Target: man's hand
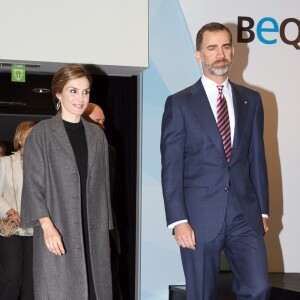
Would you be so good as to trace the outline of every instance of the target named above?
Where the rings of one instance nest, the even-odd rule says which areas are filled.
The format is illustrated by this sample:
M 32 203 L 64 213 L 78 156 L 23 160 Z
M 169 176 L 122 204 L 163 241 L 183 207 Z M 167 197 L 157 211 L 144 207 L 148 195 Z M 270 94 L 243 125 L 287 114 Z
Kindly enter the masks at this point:
M 174 229 L 175 238 L 178 244 L 183 248 L 187 248 L 192 250 L 196 250 L 196 245 L 195 234 L 192 228 L 189 223 L 185 222 L 187 223 L 182 223 L 175 226 Z
M 268 220 L 268 218 L 264 218 L 263 216 L 262 220 L 263 222 L 264 232 L 267 233 L 269 229 Z

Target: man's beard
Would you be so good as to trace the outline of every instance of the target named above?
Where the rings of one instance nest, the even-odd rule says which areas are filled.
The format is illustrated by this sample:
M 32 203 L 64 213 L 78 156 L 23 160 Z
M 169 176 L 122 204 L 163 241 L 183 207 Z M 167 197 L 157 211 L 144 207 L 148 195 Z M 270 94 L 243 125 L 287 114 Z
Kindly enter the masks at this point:
M 202 60 L 202 68 L 207 71 L 211 74 L 215 76 L 224 76 L 229 70 L 231 68 L 232 62 L 227 61 L 229 60 L 224 59 L 222 62 L 226 65 L 222 68 L 217 68 L 213 66 L 214 64 L 209 65 L 208 66 L 204 60 Z M 216 61 L 215 63 L 219 63 L 220 61 Z

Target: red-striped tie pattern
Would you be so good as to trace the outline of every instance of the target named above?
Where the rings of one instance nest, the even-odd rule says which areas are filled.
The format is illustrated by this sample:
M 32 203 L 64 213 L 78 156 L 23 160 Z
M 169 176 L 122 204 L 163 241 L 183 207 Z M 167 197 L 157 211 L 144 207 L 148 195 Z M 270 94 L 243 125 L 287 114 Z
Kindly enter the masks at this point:
M 219 93 L 218 92 L 217 105 L 217 125 L 219 129 L 222 140 L 226 158 L 228 162 L 230 160 L 231 150 L 231 135 L 229 117 L 227 105 L 226 100 L 223 93 L 223 85 L 221 86 L 217 86 Z

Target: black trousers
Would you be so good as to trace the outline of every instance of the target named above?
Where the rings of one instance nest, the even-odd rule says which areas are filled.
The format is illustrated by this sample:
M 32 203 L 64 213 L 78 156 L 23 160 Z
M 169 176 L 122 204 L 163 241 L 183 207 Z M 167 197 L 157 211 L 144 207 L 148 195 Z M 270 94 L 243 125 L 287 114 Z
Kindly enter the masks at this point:
M 0 300 L 34 300 L 33 285 L 32 262 L 32 237 L 26 237 L 14 235 L 8 238 L 0 235 Z
M 110 237 L 110 244 L 111 250 L 110 254 L 111 264 L 112 280 L 113 296 L 113 300 L 122 300 L 122 297 L 121 290 L 118 277 L 119 269 L 119 251 L 114 241 Z

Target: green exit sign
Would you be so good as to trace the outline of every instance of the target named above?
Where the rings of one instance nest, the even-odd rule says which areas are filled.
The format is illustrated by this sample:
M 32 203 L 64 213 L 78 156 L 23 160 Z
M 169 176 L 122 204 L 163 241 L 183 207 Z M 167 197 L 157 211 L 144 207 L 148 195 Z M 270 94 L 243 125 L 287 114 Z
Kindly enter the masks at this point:
M 11 81 L 14 82 L 25 82 L 26 80 L 26 75 L 25 66 L 21 65 L 12 65 L 11 76 Z

